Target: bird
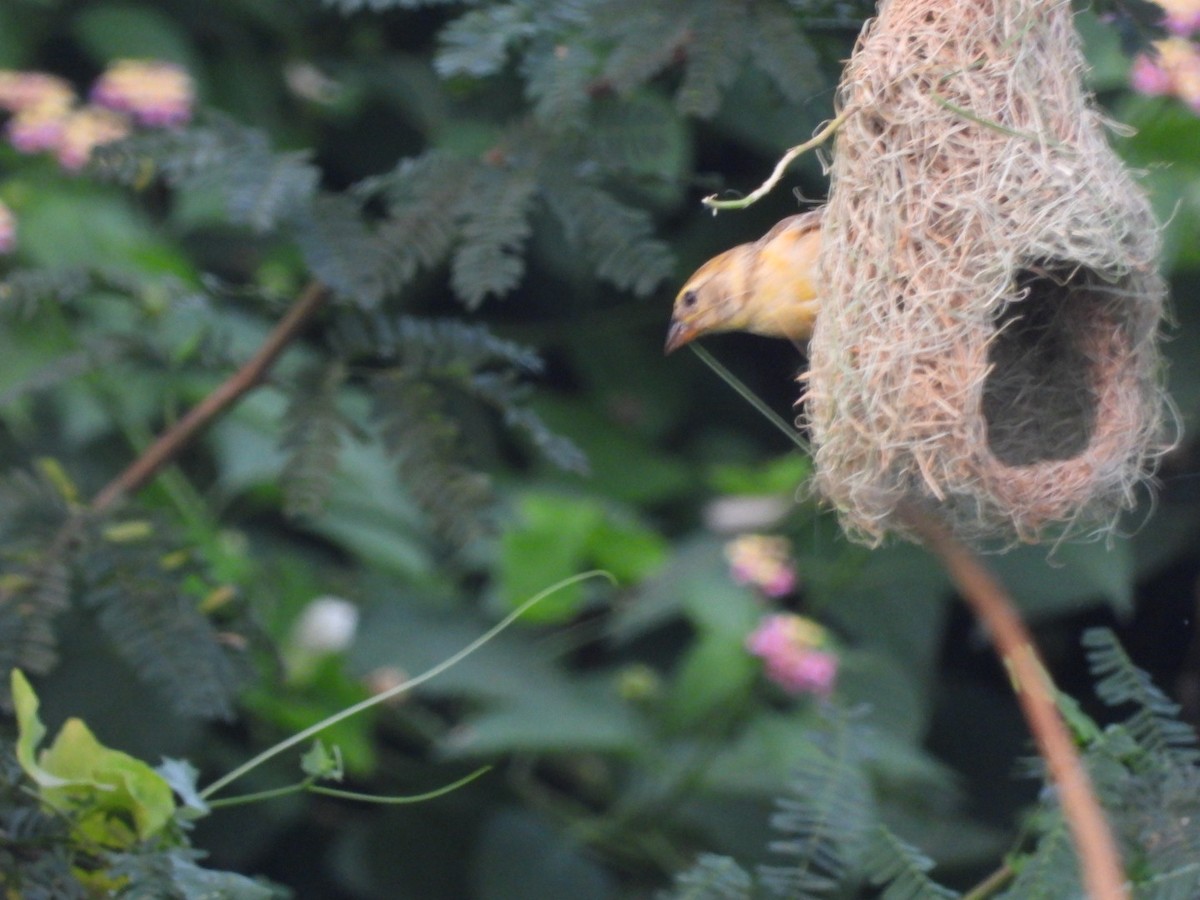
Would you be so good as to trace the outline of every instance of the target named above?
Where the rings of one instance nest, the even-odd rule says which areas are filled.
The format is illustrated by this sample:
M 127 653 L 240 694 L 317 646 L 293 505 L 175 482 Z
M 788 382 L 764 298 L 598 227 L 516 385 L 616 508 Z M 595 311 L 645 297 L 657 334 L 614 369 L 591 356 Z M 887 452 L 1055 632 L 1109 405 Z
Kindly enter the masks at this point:
M 759 240 L 731 248 L 705 263 L 685 282 L 675 299 L 664 351 L 667 355 L 702 335 L 727 331 L 743 331 L 800 342 L 810 338 L 820 302 L 817 271 L 823 208 L 784 218 Z

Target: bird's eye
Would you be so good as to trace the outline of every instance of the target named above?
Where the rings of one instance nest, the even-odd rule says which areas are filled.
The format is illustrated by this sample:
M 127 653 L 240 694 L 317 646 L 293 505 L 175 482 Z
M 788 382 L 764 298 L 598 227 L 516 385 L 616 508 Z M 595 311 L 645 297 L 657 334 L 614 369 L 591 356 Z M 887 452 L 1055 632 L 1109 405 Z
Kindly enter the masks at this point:
M 698 294 L 694 290 L 690 290 L 685 292 L 682 298 L 682 305 L 686 308 L 690 308 L 695 306 L 698 299 Z

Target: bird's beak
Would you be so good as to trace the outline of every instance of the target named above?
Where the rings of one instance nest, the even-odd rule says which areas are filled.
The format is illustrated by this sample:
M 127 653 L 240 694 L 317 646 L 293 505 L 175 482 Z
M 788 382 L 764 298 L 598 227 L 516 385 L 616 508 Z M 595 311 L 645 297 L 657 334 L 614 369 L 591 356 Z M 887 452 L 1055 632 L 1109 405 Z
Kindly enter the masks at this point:
M 664 350 L 664 354 L 669 354 L 693 340 L 698 334 L 697 329 L 684 322 L 673 319 L 670 325 Z

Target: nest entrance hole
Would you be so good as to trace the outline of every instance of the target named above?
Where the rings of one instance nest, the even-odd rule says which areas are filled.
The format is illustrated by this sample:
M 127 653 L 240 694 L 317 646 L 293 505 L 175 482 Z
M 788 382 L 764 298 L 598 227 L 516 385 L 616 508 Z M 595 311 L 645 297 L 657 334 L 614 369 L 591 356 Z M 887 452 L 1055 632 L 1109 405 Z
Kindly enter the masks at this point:
M 1059 259 L 1033 263 L 1015 273 L 1015 298 L 999 308 L 994 320 L 995 331 L 988 349 L 989 372 L 983 387 L 982 406 L 989 450 L 1004 465 L 1016 467 L 1075 458 L 1088 448 L 1095 432 L 1100 389 L 1097 379 L 1104 376 L 1104 368 L 1088 348 L 1111 346 L 1111 338 L 1100 332 L 1115 328 L 1113 316 L 1114 286 L 1092 270 Z

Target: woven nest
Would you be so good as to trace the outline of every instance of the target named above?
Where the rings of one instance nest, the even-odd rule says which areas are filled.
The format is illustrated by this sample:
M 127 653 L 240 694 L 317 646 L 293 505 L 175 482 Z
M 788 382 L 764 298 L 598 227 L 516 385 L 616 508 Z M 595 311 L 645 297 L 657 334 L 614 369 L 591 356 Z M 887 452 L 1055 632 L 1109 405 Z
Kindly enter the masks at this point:
M 820 264 L 826 292 L 811 346 L 806 405 L 814 445 L 818 490 L 835 505 L 849 534 L 874 544 L 890 531 L 906 533 L 900 509 L 912 502 L 935 503 L 961 538 L 1018 541 L 1107 531 L 1164 449 L 1164 395 L 1155 340 L 1166 291 L 1156 269 L 1160 238 L 1146 199 L 1105 142 L 1104 123 L 1081 85 L 1083 62 L 1067 2 L 1039 0 L 882 0 L 878 18 L 867 25 L 839 87 L 839 108 L 851 113 L 837 134 Z

